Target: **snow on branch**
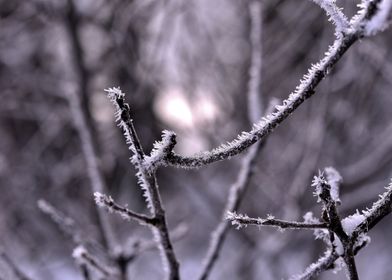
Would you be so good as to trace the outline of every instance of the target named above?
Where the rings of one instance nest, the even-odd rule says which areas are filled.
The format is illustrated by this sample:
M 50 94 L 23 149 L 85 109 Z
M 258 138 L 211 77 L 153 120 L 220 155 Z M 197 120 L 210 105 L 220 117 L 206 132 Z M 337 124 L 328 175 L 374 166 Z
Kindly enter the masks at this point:
M 341 37 L 345 33 L 346 33 L 350 26 L 349 20 L 348 19 L 344 14 L 341 7 L 340 9 L 336 4 L 336 0 L 311 0 L 320 6 L 326 13 L 329 17 L 329 21 L 332 21 L 336 28 L 336 36 Z
M 327 180 L 324 176 L 324 173 L 320 173 L 313 180 L 312 186 L 316 188 L 315 194 L 319 197 L 319 202 L 324 203 L 322 217 L 328 225 L 329 239 L 326 230 L 315 232 L 316 238 L 320 238 L 324 240 L 332 252 L 329 258 L 336 260 L 341 257 L 345 262 L 348 274 L 350 279 L 358 279 L 358 275 L 355 262 L 355 255 L 370 242 L 370 237 L 365 234 L 387 215 L 392 212 L 392 182 L 386 188 L 386 192 L 380 195 L 380 199 L 373 204 L 372 208 L 362 211 L 361 215 L 358 211 L 355 213 L 342 219 L 340 217 L 337 210 L 337 200 L 332 197 L 333 186 L 331 186 L 342 179 L 335 169 L 326 168 Z M 316 264 L 312 264 L 301 276 L 297 276 L 292 279 L 309 279 L 317 274 L 309 274 L 311 271 L 319 273 L 323 270 L 331 269 L 330 265 L 322 265 L 322 263 L 326 264 L 330 262 L 319 262 L 323 259 L 327 261 L 328 257 L 322 257 Z M 314 218 L 309 216 L 307 220 L 314 220 Z
M 258 218 L 251 218 L 246 215 L 233 213 L 234 212 L 227 212 L 227 219 L 238 229 L 245 227 L 249 225 L 264 226 L 268 226 L 277 227 L 281 229 L 315 229 L 326 228 L 329 226 L 325 223 L 312 223 L 304 222 L 288 221 L 277 219 L 269 214 L 266 219 Z
M 294 276 L 290 279 L 311 279 L 315 277 L 323 271 L 334 268 L 340 268 L 340 265 L 335 262 L 339 260 L 345 263 L 346 268 L 349 279 L 359 279 L 355 261 L 356 254 L 363 248 L 370 243 L 370 238 L 366 233 L 371 229 L 387 215 L 392 212 L 392 182 L 386 187 L 386 191 L 381 195 L 379 200 L 374 203 L 372 207 L 361 213 L 357 212 L 342 219 L 338 212 L 337 206 L 339 203 L 338 197 L 333 197 L 332 193 L 338 191 L 338 186 L 342 179 L 338 172 L 334 169 L 329 167 L 315 176 L 312 182 L 312 187 L 316 188 L 314 193 L 318 198 L 318 202 L 323 203 L 323 208 L 321 216 L 322 222 L 316 218 L 309 211 L 304 217 L 304 222 L 295 222 L 276 219 L 272 216 L 268 216 L 266 219 L 258 218 L 251 218 L 246 215 L 231 212 L 227 213 L 227 219 L 239 229 L 248 225 L 265 226 L 270 226 L 277 227 L 281 229 L 313 229 L 317 240 L 321 239 L 327 244 L 327 250 L 324 256 L 314 263 L 309 266 L 302 274 Z
M 386 192 L 380 195 L 380 198 L 373 205 L 370 209 L 363 211 L 364 220 L 353 230 L 352 236 L 355 237 L 359 236 L 364 233 L 368 232 L 371 229 L 387 215 L 389 215 L 392 211 L 392 181 L 386 188 Z
M 332 167 L 328 167 L 322 173 L 320 170 L 318 176 L 314 176 L 311 186 L 315 188 L 314 195 L 318 197 L 318 202 L 322 201 L 326 202 L 327 198 L 331 200 L 335 203 L 340 203 L 339 192 L 340 183 L 342 179 L 339 173 Z
M 358 5 L 360 9 L 356 16 L 352 17 L 351 23 L 354 27 L 363 29 L 364 36 L 370 36 L 382 31 L 388 26 L 388 21 L 391 16 L 392 0 L 363 0 Z
M 130 210 L 125 207 L 123 207 L 116 203 L 114 201 L 111 196 L 107 196 L 98 192 L 95 192 L 94 195 L 96 204 L 101 207 L 103 207 L 107 209 L 109 213 L 115 213 L 120 215 L 123 219 L 128 221 L 130 220 L 134 220 L 142 224 L 148 224 L 152 225 L 156 222 L 154 219 L 142 214 L 137 213 Z
M 323 173 L 319 171 L 319 175 L 314 177 L 313 182 L 312 180 L 312 185 L 315 189 L 314 195 L 318 197 L 317 202 L 323 202 L 323 211 L 322 218 L 329 224 L 329 229 L 333 231 L 339 238 L 343 242 L 347 242 L 349 238 L 342 225 L 341 219 L 338 212 L 337 207 L 337 201 L 333 198 L 331 193 L 333 188 L 330 184 L 325 178 Z
M 325 175 L 328 182 L 331 187 L 331 196 L 334 201 L 340 204 L 341 203 L 339 195 L 340 193 L 340 188 L 342 181 L 342 177 L 338 171 L 335 168 L 331 167 L 326 167 L 325 170 Z
M 152 151 L 151 152 L 150 156 L 146 156 L 144 162 L 144 168 L 150 173 L 155 170 L 158 165 L 161 164 L 165 164 L 165 160 L 167 156 L 171 153 L 173 149 L 176 144 L 176 135 L 173 131 L 164 130 L 162 133 L 162 140 L 154 143 L 154 147 Z

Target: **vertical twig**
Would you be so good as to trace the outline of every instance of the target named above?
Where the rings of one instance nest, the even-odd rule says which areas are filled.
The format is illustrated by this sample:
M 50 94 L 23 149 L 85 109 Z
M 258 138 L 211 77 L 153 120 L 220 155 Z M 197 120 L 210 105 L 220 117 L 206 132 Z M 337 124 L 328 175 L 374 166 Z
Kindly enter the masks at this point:
M 71 92 L 67 92 L 67 98 L 69 102 L 76 129 L 79 135 L 82 146 L 82 151 L 86 160 L 88 176 L 90 181 L 93 192 L 100 192 L 105 193 L 107 190 L 103 177 L 98 165 L 96 150 L 97 146 L 93 139 L 92 133 L 94 126 L 90 111 L 88 99 L 88 87 L 89 79 L 88 72 L 84 63 L 83 50 L 78 32 L 79 32 L 79 18 L 75 9 L 73 0 L 67 0 L 67 11 L 65 15 L 65 23 L 66 29 L 69 35 L 71 50 L 73 58 L 73 65 L 74 69 L 77 74 L 77 93 Z M 109 219 L 101 209 L 97 209 L 98 220 L 105 246 L 112 251 L 117 245 L 115 234 Z
M 258 142 L 255 146 L 251 147 L 242 162 L 241 168 L 235 183 L 231 186 L 226 204 L 220 221 L 218 225 L 212 233 L 206 255 L 203 261 L 203 265 L 199 279 L 204 280 L 208 278 L 212 270 L 214 265 L 218 259 L 221 248 L 222 248 L 229 229 L 229 224 L 226 218 L 227 212 L 233 212 L 237 211 L 244 196 L 250 184 L 253 166 L 260 151 L 262 142 Z M 247 93 L 248 101 L 248 113 L 250 122 L 254 122 L 262 116 L 262 105 L 260 100 L 261 88 L 262 47 L 261 37 L 262 33 L 262 9 L 261 4 L 258 0 L 249 2 L 250 33 L 251 55 L 250 60 L 248 89 Z
M 87 166 L 87 171 L 91 186 L 93 192 L 97 192 L 104 193 L 108 191 L 104 181 L 103 177 L 98 165 L 96 152 L 95 151 L 91 134 L 86 122 L 80 103 L 76 94 L 69 91 L 67 96 L 70 106 L 75 126 L 80 138 L 83 154 L 85 158 Z M 114 230 L 107 215 L 101 209 L 97 209 L 97 212 L 105 244 L 109 251 L 114 249 L 117 243 Z

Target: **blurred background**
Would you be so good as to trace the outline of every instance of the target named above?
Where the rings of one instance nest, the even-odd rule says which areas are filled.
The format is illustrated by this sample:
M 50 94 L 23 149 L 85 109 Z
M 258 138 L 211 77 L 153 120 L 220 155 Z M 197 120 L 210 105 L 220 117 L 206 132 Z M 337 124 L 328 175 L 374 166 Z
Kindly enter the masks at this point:
M 248 115 L 247 96 L 252 49 L 250 35 L 254 17 L 259 17 L 261 42 L 260 109 L 265 110 L 271 100 L 286 98 L 312 63 L 318 62 L 333 40 L 333 27 L 321 9 L 309 0 L 260 0 L 261 11 L 251 14 L 251 1 L 203 0 L 115 0 L 111 1 L 97 0 L 0 0 L 0 205 L 0 245 L 5 255 L 32 279 L 83 279 L 71 255 L 75 244 L 37 206 L 38 199 L 44 199 L 72 219 L 84 237 L 102 243 L 88 167 L 89 157 L 83 138 L 83 128 L 88 130 L 98 166 L 109 194 L 117 201 L 136 211 L 147 213 L 144 200 L 135 178 L 135 171 L 129 160 L 130 155 L 120 130 L 114 122 L 113 109 L 103 90 L 113 86 L 120 86 L 130 104 L 136 128 L 145 150 L 149 152 L 164 128 L 177 132 L 176 152 L 188 155 L 215 147 L 234 138 L 238 133 L 252 127 Z M 239 212 L 262 217 L 271 214 L 278 218 L 301 220 L 305 212 L 312 211 L 319 217 L 320 211 L 310 186 L 312 177 L 326 166 L 334 166 L 343 176 L 340 211 L 343 217 L 371 205 L 389 182 L 392 172 L 392 73 L 391 32 L 388 30 L 354 45 L 317 89 L 316 95 L 307 101 L 268 138 L 253 167 L 254 173 Z M 220 220 L 231 184 L 236 180 L 243 155 L 196 170 L 159 169 L 158 177 L 170 229 L 185 225 L 188 232 L 173 243 L 180 262 L 183 279 L 193 279 L 199 274 L 211 233 Z M 232 227 L 210 279 L 283 279 L 300 272 L 323 253 L 325 245 L 320 241 L 315 241 L 312 232 L 253 228 L 237 230 Z M 389 241 L 392 219 L 387 216 L 370 234 L 372 244 L 358 254 L 357 263 L 361 279 L 389 279 L 391 272 L 392 245 Z M 129 279 L 162 279 L 162 270 L 157 250 L 146 250 L 127 266 Z M 149 240 L 151 235 L 148 229 L 111 215 L 119 242 L 125 246 L 129 240 Z M 357 1 L 337 1 L 348 17 L 355 14 Z M 14 276 L 5 259 L 0 260 L 0 279 L 10 279 Z M 319 279 L 344 279 L 344 272 L 326 272 Z

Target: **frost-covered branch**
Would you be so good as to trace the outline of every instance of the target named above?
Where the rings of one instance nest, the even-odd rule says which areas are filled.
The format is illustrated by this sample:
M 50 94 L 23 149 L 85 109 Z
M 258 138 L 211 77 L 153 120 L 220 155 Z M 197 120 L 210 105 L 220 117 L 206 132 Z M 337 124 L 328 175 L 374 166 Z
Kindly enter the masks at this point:
M 281 105 L 276 106 L 276 111 L 267 115 L 257 122 L 249 132 L 243 132 L 234 140 L 215 149 L 197 154 L 193 156 L 183 156 L 172 152 L 163 160 L 155 164 L 160 165 L 168 165 L 185 168 L 196 168 L 219 161 L 224 160 L 241 153 L 255 143 L 263 139 L 268 135 L 280 124 L 292 114 L 302 103 L 313 95 L 320 82 L 326 77 L 348 49 L 360 38 L 375 34 L 368 31 L 368 24 L 374 16 L 381 15 L 378 7 L 382 0 L 374 0 L 362 5 L 362 8 L 358 14 L 352 18 L 350 22 L 351 28 L 347 29 L 343 35 L 336 38 L 335 42 L 331 45 L 323 58 L 317 63 L 312 65 L 306 74 L 305 74 L 296 88 Z
M 112 102 L 116 110 L 115 114 L 118 125 L 123 131 L 126 141 L 132 153 L 131 161 L 137 170 L 138 182 L 142 189 L 147 202 L 147 206 L 153 216 L 154 223 L 152 229 L 154 235 L 159 245 L 164 268 L 167 272 L 167 277 L 172 280 L 179 279 L 179 264 L 176 256 L 174 252 L 167 225 L 165 211 L 160 196 L 158 183 L 156 178 L 155 171 L 147 168 L 147 163 L 151 163 L 151 158 L 146 157 L 141 144 L 134 127 L 130 112 L 130 107 L 125 101 L 125 96 L 119 88 L 106 89 L 109 98 Z M 162 158 L 158 155 L 174 148 L 175 140 L 175 135 L 170 133 L 165 133 L 161 145 L 157 145 L 155 151 L 151 154 L 155 154 L 154 158 Z
M 151 152 L 150 156 L 146 156 L 144 162 L 144 168 L 150 173 L 154 171 L 159 163 L 166 160 L 167 156 L 171 153 L 174 148 L 176 144 L 176 135 L 174 132 L 165 130 L 162 133 L 162 140 L 154 143 L 154 147 L 152 151 Z
M 356 254 L 370 242 L 370 238 L 365 234 L 387 215 L 392 212 L 392 181 L 386 188 L 386 192 L 380 195 L 380 199 L 373 204 L 372 208 L 368 209 L 361 214 L 357 212 L 342 219 L 338 212 L 337 206 L 340 202 L 339 195 L 339 186 L 342 179 L 339 173 L 331 167 L 327 167 L 323 172 L 319 172 L 318 176 L 314 177 L 312 185 L 315 189 L 314 195 L 318 197 L 318 202 L 323 204 L 323 209 L 321 217 L 325 222 L 321 222 L 309 212 L 304 217 L 305 222 L 295 222 L 279 220 L 270 215 L 267 219 L 257 218 L 251 218 L 246 215 L 231 213 L 227 213 L 227 219 L 231 221 L 238 229 L 247 225 L 266 226 L 272 226 L 284 229 L 288 228 L 297 229 L 310 229 L 314 230 L 316 238 L 324 240 L 327 246 L 327 250 L 324 256 L 320 258 L 317 262 L 312 264 L 300 275 L 293 276 L 291 279 L 311 279 L 317 276 L 321 272 L 335 267 L 335 262 L 340 258 L 345 263 L 349 279 L 354 280 L 359 279 L 355 261 Z
M 362 0 L 359 5 L 360 9 L 356 16 L 354 16 L 350 22 L 354 28 L 359 28 L 363 29 L 364 36 L 370 36 L 382 31 L 388 26 L 390 16 L 391 16 L 392 0 Z
M 341 36 L 345 33 L 346 33 L 350 26 L 350 24 L 348 19 L 343 13 L 341 8 L 339 8 L 336 4 L 336 0 L 311 0 L 320 6 L 326 13 L 329 17 L 329 20 L 333 22 L 335 26 L 336 30 L 336 36 L 340 37 Z
M 339 255 L 334 252 L 335 251 L 329 250 L 325 252 L 324 256 L 320 257 L 316 262 L 308 266 L 308 267 L 302 274 L 291 277 L 290 280 L 308 280 L 313 279 L 321 273 L 334 267 L 335 262 L 339 257 Z
M 123 219 L 128 220 L 134 220 L 142 224 L 146 224 L 153 225 L 157 222 L 154 219 L 142 214 L 137 213 L 130 210 L 125 207 L 123 207 L 118 204 L 109 196 L 109 197 L 103 194 L 96 192 L 94 194 L 96 204 L 101 207 L 103 207 L 107 209 L 109 213 L 115 213 L 120 215 Z
M 392 181 L 386 188 L 387 191 L 380 195 L 380 199 L 376 201 L 370 209 L 363 211 L 363 219 L 359 225 L 353 230 L 352 235 L 354 238 L 358 237 L 372 229 L 375 225 L 392 212 Z
M 348 239 L 347 233 L 344 230 L 341 221 L 341 219 L 338 213 L 337 206 L 337 202 L 332 196 L 331 192 L 338 192 L 333 188 L 336 186 L 331 186 L 331 184 L 325 179 L 324 174 L 320 172 L 318 176 L 315 176 L 313 180 L 312 185 L 315 189 L 314 195 L 318 197 L 318 202 L 323 202 L 323 212 L 322 217 L 325 221 L 325 222 L 329 224 L 329 229 L 335 233 L 340 238 L 342 242 L 346 242 Z
M 342 223 L 344 223 L 338 213 L 337 206 L 337 201 L 332 196 L 333 191 L 337 186 L 331 184 L 324 176 L 322 172 L 319 175 L 314 177 L 312 185 L 316 189 L 315 194 L 323 204 L 324 205 L 322 217 L 328 225 L 330 233 L 335 235 L 339 240 L 334 241 L 336 243 L 331 242 L 335 251 L 340 255 L 341 255 L 345 262 L 348 274 L 350 280 L 358 279 L 358 275 L 356 267 L 354 249 L 355 241 L 351 238 L 350 234 L 352 223 L 351 218 L 346 218 L 345 228 Z M 358 220 L 356 216 L 353 220 Z M 336 239 L 334 236 L 332 242 Z
M 358 275 L 356 273 L 354 258 L 356 254 L 370 242 L 370 238 L 365 234 L 369 231 L 385 217 L 392 212 L 392 182 L 386 188 L 386 192 L 380 195 L 380 199 L 375 202 L 371 208 L 363 212 L 363 214 L 356 213 L 343 219 L 341 222 L 343 228 L 348 237 L 348 241 L 346 244 L 352 247 L 351 250 L 345 250 L 341 248 L 342 244 L 334 240 L 334 242 L 331 249 L 327 251 L 326 255 L 313 264 L 308 267 L 303 274 L 290 278 L 293 280 L 312 279 L 322 272 L 329 269 L 334 268 L 334 263 L 338 258 L 343 257 L 350 272 L 350 279 L 358 279 Z M 344 256 L 348 253 L 350 253 L 349 257 Z M 320 236 L 320 232 L 315 235 Z
M 115 112 L 116 122 L 118 122 L 118 126 L 122 129 L 125 139 L 132 153 L 131 159 L 132 165 L 133 163 L 137 170 L 138 183 L 142 188 L 148 207 L 153 215 L 157 212 L 163 211 L 162 205 L 154 174 L 150 174 L 145 167 L 145 155 L 140 141 L 133 124 L 133 121 L 130 114 L 130 107 L 125 101 L 125 94 L 118 88 L 111 88 L 106 90 L 109 98 L 115 107 Z
M 269 226 L 276 227 L 282 229 L 324 229 L 329 227 L 326 223 L 312 223 L 304 222 L 288 221 L 277 219 L 273 216 L 269 216 L 265 219 L 259 218 L 251 218 L 246 215 L 233 213 L 229 212 L 227 215 L 227 219 L 238 229 L 245 227 L 249 225 L 264 226 Z

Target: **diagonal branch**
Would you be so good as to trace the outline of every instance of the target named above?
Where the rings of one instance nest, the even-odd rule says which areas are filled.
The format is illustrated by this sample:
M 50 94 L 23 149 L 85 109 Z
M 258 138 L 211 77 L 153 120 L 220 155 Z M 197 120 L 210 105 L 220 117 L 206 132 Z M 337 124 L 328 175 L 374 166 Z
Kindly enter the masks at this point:
M 335 26 L 336 32 L 336 36 L 341 36 L 350 28 L 350 24 L 347 18 L 342 11 L 342 9 L 337 6 L 335 0 L 311 0 L 320 6 L 326 13 L 329 17 L 329 20 L 332 21 Z
M 352 236 L 355 238 L 359 237 L 361 234 L 366 233 L 381 221 L 385 216 L 389 215 L 392 211 L 392 181 L 386 188 L 387 191 L 380 195 L 380 199 L 376 201 L 373 205 L 371 209 L 364 211 L 363 213 L 365 217 L 364 221 L 358 225 L 356 229 L 353 231 Z

